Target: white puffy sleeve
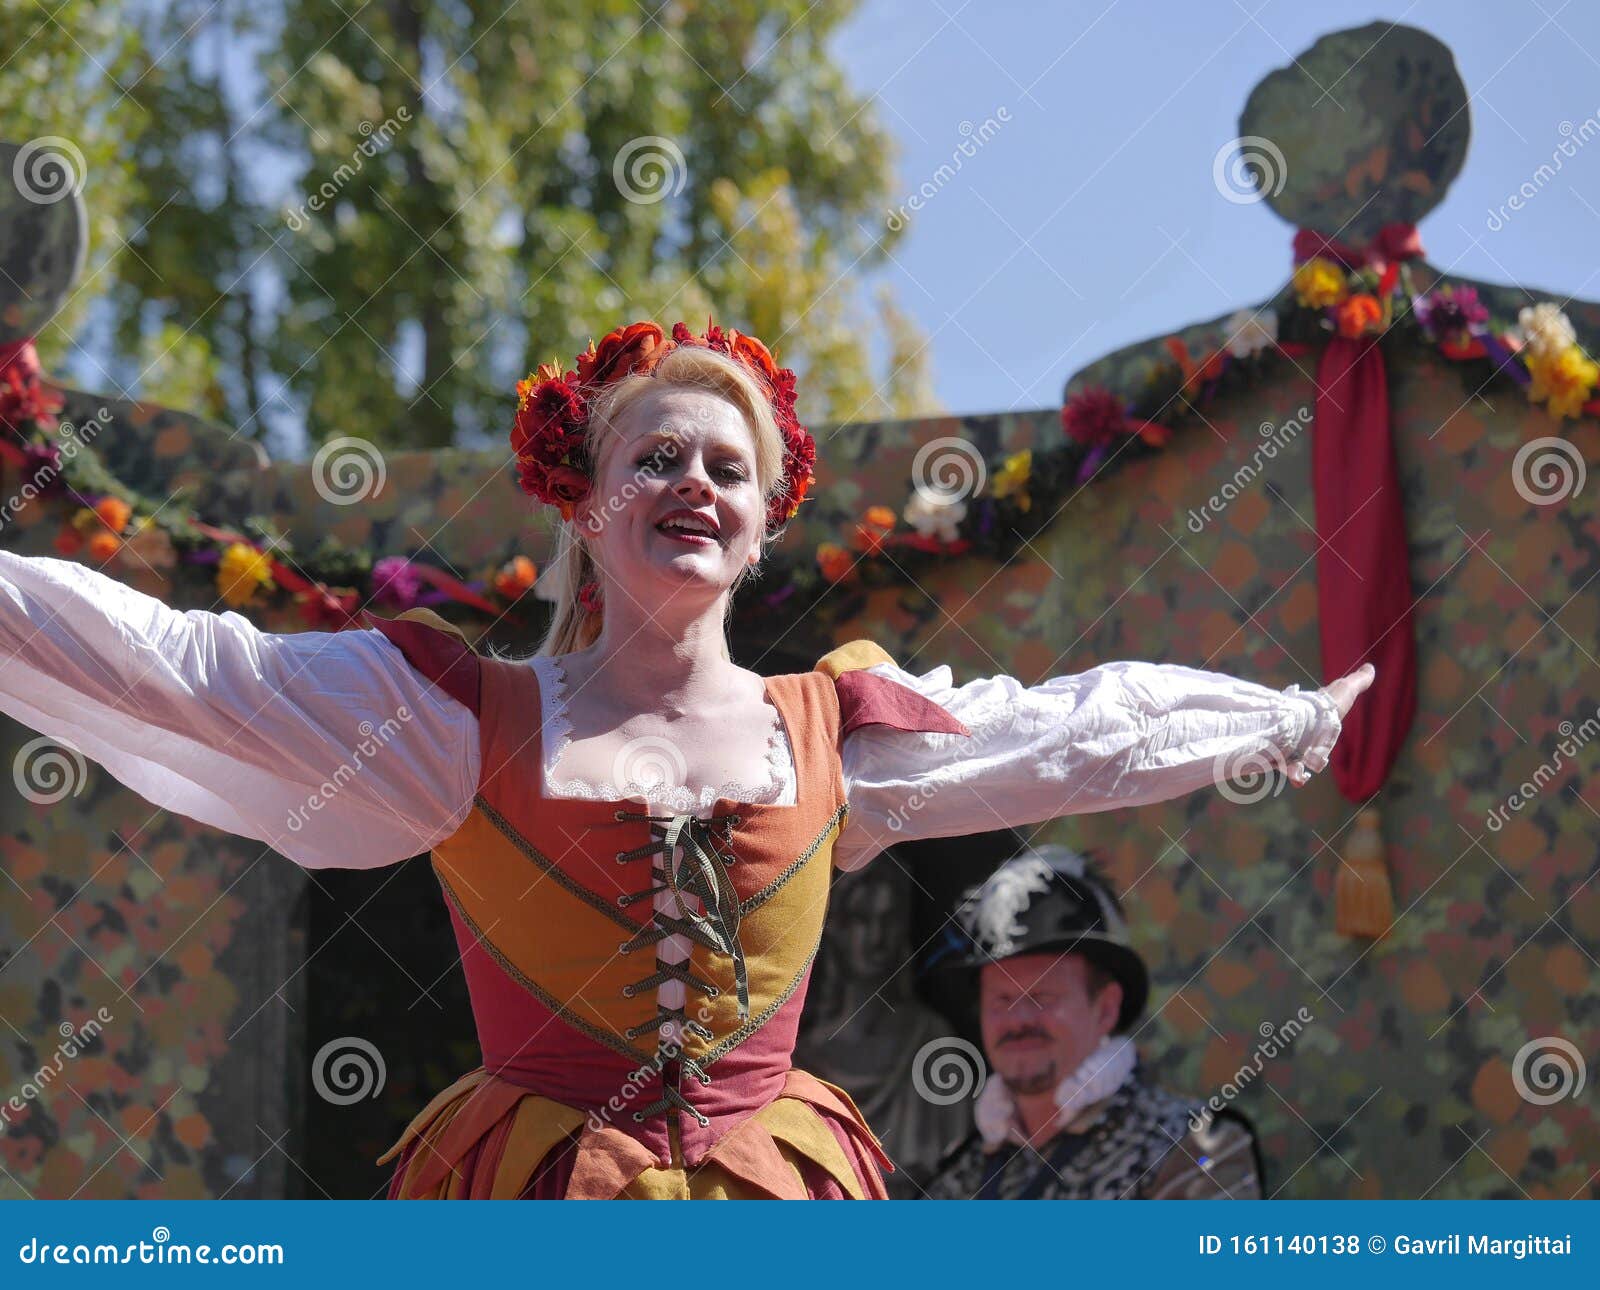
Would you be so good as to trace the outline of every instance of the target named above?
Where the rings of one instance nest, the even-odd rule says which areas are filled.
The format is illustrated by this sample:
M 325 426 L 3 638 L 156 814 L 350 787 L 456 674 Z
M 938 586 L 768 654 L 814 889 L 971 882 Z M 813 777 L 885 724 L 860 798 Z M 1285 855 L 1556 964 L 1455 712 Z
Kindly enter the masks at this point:
M 1308 772 L 1323 770 L 1342 724 L 1333 698 L 1323 690 L 1302 693 L 1296 684 L 1282 691 L 1223 674 L 1175 664 L 1118 660 L 1029 687 L 1004 674 L 955 687 L 948 665 L 917 676 L 884 662 L 866 670 L 901 684 L 944 708 L 971 731 L 971 735 L 904 730 L 880 723 L 860 726 L 843 737 L 841 753 L 849 814 L 833 851 L 839 868 L 857 868 L 894 843 L 1028 825 L 1060 816 L 1161 802 L 1225 780 L 1302 760 Z
M 422 853 L 457 828 L 471 808 L 480 768 L 476 715 L 413 669 L 400 650 L 375 629 L 268 635 L 235 612 L 179 611 L 76 562 L 0 552 L 0 711 L 91 758 L 155 805 L 265 843 L 306 868 L 373 868 Z

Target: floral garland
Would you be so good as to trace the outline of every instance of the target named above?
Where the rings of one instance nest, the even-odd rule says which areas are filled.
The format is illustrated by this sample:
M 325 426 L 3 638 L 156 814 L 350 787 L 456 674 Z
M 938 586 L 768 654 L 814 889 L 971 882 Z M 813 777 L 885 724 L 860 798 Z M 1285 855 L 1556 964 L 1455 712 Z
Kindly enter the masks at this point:
M 274 595 L 289 598 L 307 628 L 337 631 L 357 624 L 364 607 L 371 602 L 397 611 L 454 602 L 495 617 L 512 610 L 537 581 L 538 567 L 525 555 L 514 556 L 482 580 L 462 582 L 440 568 L 397 555 L 374 560 L 364 551 L 346 549 L 329 539 L 303 557 L 295 557 L 288 542 L 261 520 L 247 520 L 242 531 L 215 526 L 151 503 L 107 474 L 80 438 L 59 432 L 63 398 L 43 383 L 33 344 L 26 341 L 0 347 L 0 469 L 10 467 L 17 475 L 8 508 L 37 499 L 74 505 L 54 538 L 54 548 L 66 558 L 85 558 L 98 567 L 113 566 L 136 577 L 152 571 L 163 577 L 181 562 L 214 568 L 215 592 L 230 608 L 265 607 Z
M 872 505 L 841 541 L 821 543 L 814 556 L 822 584 L 903 579 L 920 554 L 959 555 L 975 551 L 1004 558 L 1049 522 L 1069 490 L 1081 487 L 1114 463 L 1145 455 L 1168 445 L 1174 428 L 1240 381 L 1259 379 L 1273 359 L 1303 357 L 1329 335 L 1357 338 L 1401 334 L 1431 347 L 1448 360 L 1488 365 L 1488 376 L 1510 379 L 1558 420 L 1600 415 L 1600 367 L 1578 344 L 1574 326 L 1556 304 L 1546 301 L 1521 309 L 1514 327 L 1495 323 L 1473 286 L 1443 283 L 1426 292 L 1414 291 L 1405 260 L 1421 254 L 1412 226 L 1396 224 L 1383 230 L 1366 253 L 1306 231 L 1297 236 L 1292 305 L 1282 317 L 1272 308 L 1238 311 L 1224 323 L 1225 341 L 1197 361 L 1179 337 L 1165 339 L 1170 360 L 1149 377 L 1146 394 L 1135 403 L 1100 385 L 1074 392 L 1060 412 L 1067 443 L 1040 453 L 1025 449 L 986 466 L 987 487 L 970 498 L 940 497 L 917 485 L 898 516 L 889 506 Z M 790 588 L 768 595 L 769 604 L 789 598 Z
M 828 616 L 852 611 L 833 591 L 910 581 L 918 565 L 971 553 L 1005 559 L 1046 526 L 1067 494 L 1126 461 L 1166 448 L 1175 430 L 1226 391 L 1263 378 L 1272 363 L 1309 354 L 1330 334 L 1350 338 L 1396 336 L 1427 345 L 1449 361 L 1485 366 L 1489 377 L 1511 380 L 1558 420 L 1600 415 L 1600 365 L 1578 344 L 1575 328 L 1556 303 L 1544 301 L 1520 310 L 1515 325 L 1495 321 L 1471 285 L 1445 283 L 1417 293 L 1391 227 L 1378 241 L 1386 255 L 1363 257 L 1336 243 L 1305 232 L 1298 236 L 1289 307 L 1240 310 L 1224 322 L 1224 341 L 1197 361 L 1177 336 L 1164 341 L 1170 360 L 1153 373 L 1137 401 L 1096 385 L 1076 391 L 1060 410 L 1066 443 L 1040 452 L 1026 449 L 985 464 L 984 486 L 968 498 L 914 486 L 902 508 L 873 504 L 835 540 L 823 541 L 812 552 L 776 553 L 754 594 L 761 608 Z M 215 566 L 216 592 L 231 607 L 261 606 L 274 594 L 290 597 L 307 627 L 336 630 L 352 625 L 369 601 L 397 610 L 454 602 L 491 617 L 505 614 L 537 587 L 538 567 L 521 554 L 478 580 L 465 582 L 420 561 L 342 549 L 330 540 L 290 565 L 288 544 L 260 521 L 246 521 L 244 533 L 208 525 L 191 518 L 155 518 L 157 509 L 111 478 L 84 452 L 65 452 L 55 436 L 61 396 L 43 385 L 31 344 L 0 345 L 0 462 L 19 474 L 18 494 L 78 501 L 55 540 L 61 554 L 111 562 L 169 570 L 178 559 Z

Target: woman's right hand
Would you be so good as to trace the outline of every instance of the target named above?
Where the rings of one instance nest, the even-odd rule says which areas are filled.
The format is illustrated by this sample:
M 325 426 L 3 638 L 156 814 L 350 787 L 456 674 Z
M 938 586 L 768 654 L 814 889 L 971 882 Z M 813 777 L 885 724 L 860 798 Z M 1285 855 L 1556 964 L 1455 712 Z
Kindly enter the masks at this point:
M 1347 714 L 1357 697 L 1370 686 L 1375 678 L 1375 666 L 1370 662 L 1322 688 L 1333 698 L 1338 708 L 1341 718 Z
M 1333 699 L 1342 720 L 1353 705 L 1356 698 L 1371 685 L 1375 677 L 1375 666 L 1369 662 L 1322 688 L 1322 692 L 1327 694 Z M 1302 787 L 1309 783 L 1311 774 L 1302 761 L 1296 760 L 1288 768 L 1288 780 L 1294 787 Z

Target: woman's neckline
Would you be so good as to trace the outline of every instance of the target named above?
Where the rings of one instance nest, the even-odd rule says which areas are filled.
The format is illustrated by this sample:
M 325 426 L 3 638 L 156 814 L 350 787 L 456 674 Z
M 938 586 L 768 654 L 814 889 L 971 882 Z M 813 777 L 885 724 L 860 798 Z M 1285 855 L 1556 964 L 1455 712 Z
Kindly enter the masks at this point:
M 764 785 L 735 780 L 692 789 L 688 786 L 646 789 L 641 785 L 596 784 L 580 778 L 561 778 L 558 765 L 571 739 L 567 673 L 559 655 L 533 655 L 530 660 L 539 675 L 543 724 L 540 761 L 541 795 L 558 801 L 579 800 L 629 806 L 643 801 L 654 808 L 664 806 L 681 813 L 704 811 L 721 804 L 779 809 L 798 804 L 798 771 L 788 717 L 767 676 L 760 677 L 764 702 L 773 712 L 764 762 L 769 772 Z M 778 803 L 790 781 L 795 781 L 795 803 Z M 622 795 L 629 786 L 636 791 Z

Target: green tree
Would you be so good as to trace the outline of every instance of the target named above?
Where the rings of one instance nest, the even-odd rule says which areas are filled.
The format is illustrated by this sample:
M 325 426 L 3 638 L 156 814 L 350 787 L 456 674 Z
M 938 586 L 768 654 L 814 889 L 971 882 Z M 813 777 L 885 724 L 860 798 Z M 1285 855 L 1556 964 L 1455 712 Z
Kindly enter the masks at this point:
M 104 163 L 120 158 L 127 178 L 113 217 L 128 243 L 113 242 L 94 288 L 112 313 L 116 359 L 147 396 L 202 399 L 200 410 L 259 435 L 267 418 L 303 421 L 312 440 L 349 433 L 410 447 L 503 443 L 514 382 L 539 362 L 569 357 L 609 327 L 641 315 L 702 326 L 707 317 L 760 334 L 801 377 L 802 415 L 816 423 L 932 410 L 922 338 L 890 301 L 864 302 L 858 280 L 893 240 L 880 215 L 889 206 L 891 142 L 828 56 L 827 44 L 856 0 L 369 0 L 177 0 L 133 6 L 118 30 L 109 4 L 67 0 L 61 26 L 35 14 L 60 68 L 74 36 L 93 60 L 115 54 L 127 64 L 109 119 L 64 110 Z M 0 68 L 0 95 L 13 91 L 11 66 Z

